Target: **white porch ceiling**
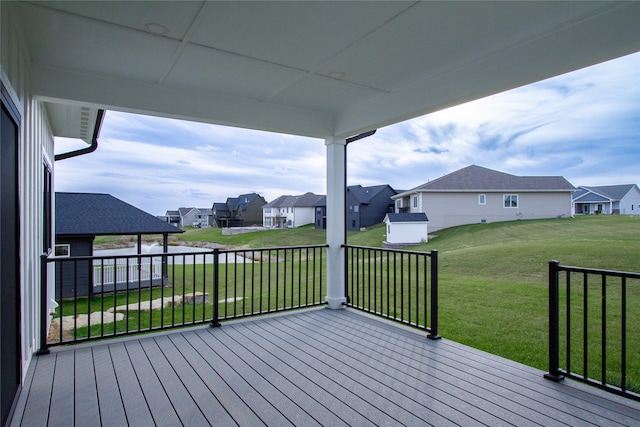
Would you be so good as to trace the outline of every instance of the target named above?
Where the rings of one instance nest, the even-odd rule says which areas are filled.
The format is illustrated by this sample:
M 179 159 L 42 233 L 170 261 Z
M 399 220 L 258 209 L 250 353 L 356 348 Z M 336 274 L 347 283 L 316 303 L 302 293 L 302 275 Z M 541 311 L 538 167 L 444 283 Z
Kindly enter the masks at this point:
M 55 132 L 69 136 L 75 125 L 69 121 L 70 111 L 102 108 L 315 137 L 346 136 L 377 128 L 622 56 L 640 51 L 640 2 L 365 2 L 270 2 L 36 1 L 11 3 L 11 14 L 20 20 L 31 57 L 31 89 L 36 97 L 47 102 Z

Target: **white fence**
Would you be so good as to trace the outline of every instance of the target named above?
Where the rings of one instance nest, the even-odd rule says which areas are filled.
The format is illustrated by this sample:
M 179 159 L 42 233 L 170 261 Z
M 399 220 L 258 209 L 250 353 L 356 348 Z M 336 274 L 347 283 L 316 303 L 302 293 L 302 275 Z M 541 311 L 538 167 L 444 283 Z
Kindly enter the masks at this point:
M 99 286 L 126 283 L 147 283 L 162 278 L 162 257 L 157 257 L 149 258 L 145 257 L 140 259 L 134 258 L 127 258 L 96 260 L 93 261 L 93 284 L 94 288 Z

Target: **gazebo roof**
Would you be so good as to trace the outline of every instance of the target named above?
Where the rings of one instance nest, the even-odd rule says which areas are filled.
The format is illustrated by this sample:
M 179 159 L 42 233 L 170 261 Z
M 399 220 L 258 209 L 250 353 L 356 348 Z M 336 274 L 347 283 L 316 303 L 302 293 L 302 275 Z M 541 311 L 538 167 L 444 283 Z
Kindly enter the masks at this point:
M 56 192 L 55 203 L 55 225 L 56 235 L 76 236 L 99 235 L 130 235 L 153 234 L 183 233 L 183 231 L 172 225 L 127 203 L 108 194 L 92 193 L 78 193 Z

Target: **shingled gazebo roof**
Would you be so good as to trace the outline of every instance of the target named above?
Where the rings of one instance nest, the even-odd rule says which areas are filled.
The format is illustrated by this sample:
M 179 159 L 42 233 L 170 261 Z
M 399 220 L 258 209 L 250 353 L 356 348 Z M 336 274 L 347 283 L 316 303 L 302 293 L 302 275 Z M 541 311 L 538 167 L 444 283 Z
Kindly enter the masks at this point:
M 78 193 L 56 192 L 55 203 L 55 225 L 56 235 L 131 235 L 181 233 L 180 229 L 109 194 L 93 193 Z

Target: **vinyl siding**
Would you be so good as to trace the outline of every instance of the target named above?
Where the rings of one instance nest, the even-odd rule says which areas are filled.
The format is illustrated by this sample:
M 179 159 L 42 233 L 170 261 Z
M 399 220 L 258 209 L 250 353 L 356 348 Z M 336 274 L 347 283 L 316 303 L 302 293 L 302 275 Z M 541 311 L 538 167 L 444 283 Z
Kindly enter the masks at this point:
M 534 219 L 551 218 L 571 215 L 571 193 L 567 192 L 551 193 L 553 192 L 539 193 L 511 191 L 491 192 L 484 192 L 438 193 L 421 193 L 418 209 L 411 212 L 425 212 L 429 219 L 429 231 L 434 232 L 444 228 L 473 223 L 508 221 L 522 219 Z M 503 194 L 518 194 L 518 208 L 503 208 Z M 486 204 L 480 205 L 478 201 L 478 194 L 486 194 Z
M 12 18 L 11 11 L 6 2 L 0 2 L 0 23 L 2 45 L 0 51 L 0 78 L 21 115 L 21 132 L 19 146 L 20 245 L 21 305 L 22 319 L 21 317 L 22 373 L 24 377 L 33 352 L 40 347 L 38 330 L 39 320 L 40 276 L 40 265 L 39 258 L 42 252 L 43 232 L 42 220 L 43 210 L 42 200 L 43 188 L 43 165 L 47 163 L 53 173 L 53 139 L 44 105 L 33 98 L 28 91 L 29 61 L 17 29 L 15 25 L 17 20 Z M 53 296 L 53 281 L 49 280 L 50 286 L 49 295 Z M 49 310 L 54 309 L 55 303 L 50 301 Z M 53 222 L 50 228 L 53 242 Z M 53 272 L 48 272 L 53 279 Z
M 627 215 L 640 215 L 640 189 L 634 186 L 620 201 L 619 205 L 619 213 Z

